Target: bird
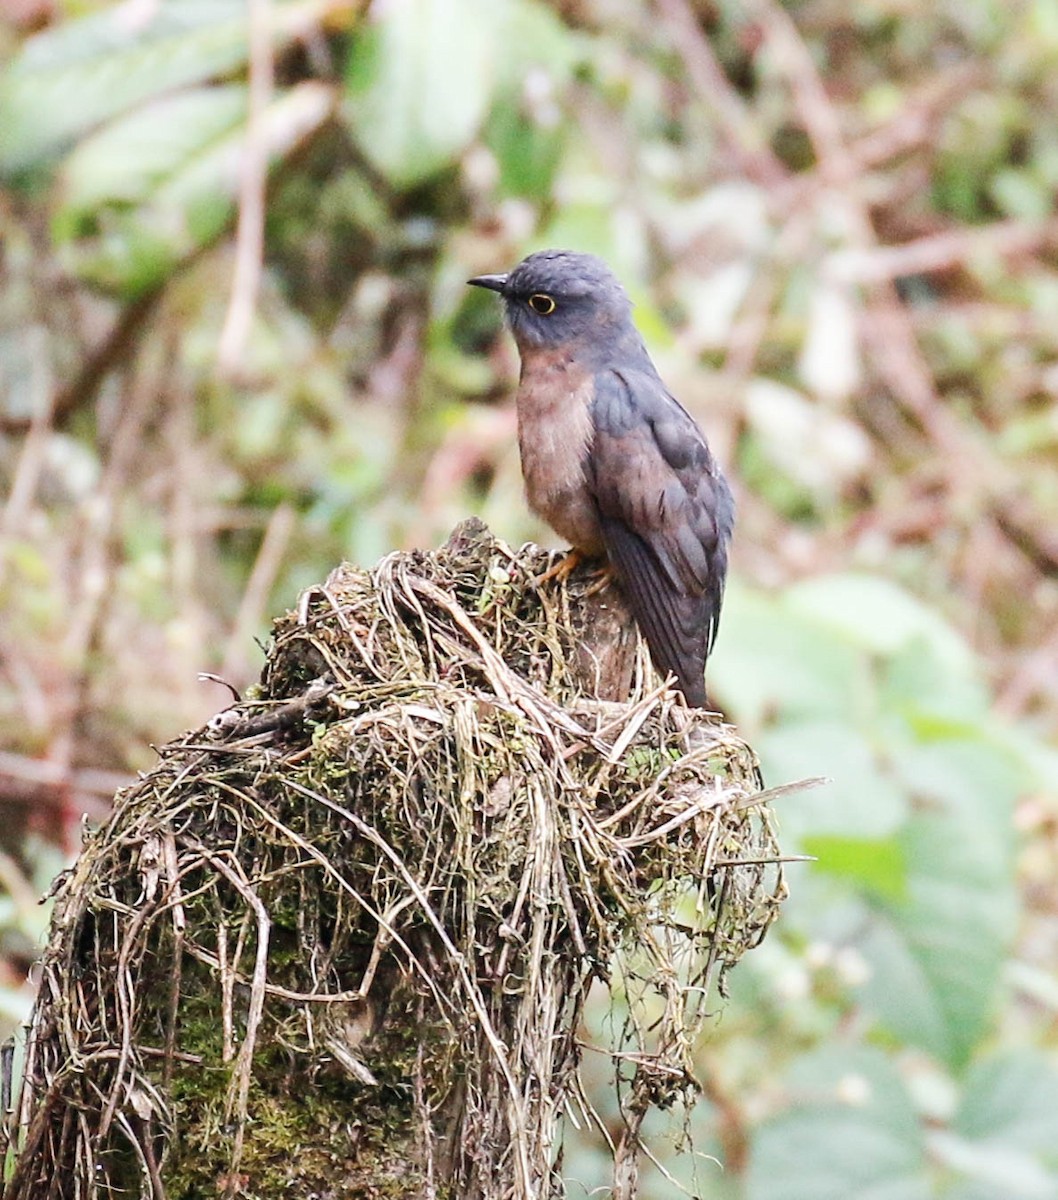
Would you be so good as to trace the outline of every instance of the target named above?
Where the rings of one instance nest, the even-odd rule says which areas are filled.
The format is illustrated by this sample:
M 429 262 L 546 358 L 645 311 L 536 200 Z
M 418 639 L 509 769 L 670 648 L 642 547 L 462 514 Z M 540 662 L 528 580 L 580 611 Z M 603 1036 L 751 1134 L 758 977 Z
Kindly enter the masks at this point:
M 519 450 L 529 507 L 572 546 L 571 560 L 604 558 L 625 595 L 659 673 L 674 676 L 689 707 L 706 708 L 705 664 L 715 642 L 722 606 L 734 512 L 732 493 L 699 426 L 665 386 L 632 319 L 632 305 L 622 285 L 603 260 L 591 254 L 554 249 L 532 253 L 507 273 L 476 276 L 467 283 L 499 294 L 522 363 L 516 398 Z

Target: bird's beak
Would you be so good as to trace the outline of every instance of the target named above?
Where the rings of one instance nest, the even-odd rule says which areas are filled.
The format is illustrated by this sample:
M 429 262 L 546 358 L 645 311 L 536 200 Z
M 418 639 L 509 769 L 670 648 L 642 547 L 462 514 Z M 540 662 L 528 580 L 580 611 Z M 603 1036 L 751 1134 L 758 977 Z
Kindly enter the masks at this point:
M 508 274 L 491 274 L 473 278 L 467 281 L 468 285 L 476 286 L 484 288 L 500 293 L 504 291 L 508 278 Z

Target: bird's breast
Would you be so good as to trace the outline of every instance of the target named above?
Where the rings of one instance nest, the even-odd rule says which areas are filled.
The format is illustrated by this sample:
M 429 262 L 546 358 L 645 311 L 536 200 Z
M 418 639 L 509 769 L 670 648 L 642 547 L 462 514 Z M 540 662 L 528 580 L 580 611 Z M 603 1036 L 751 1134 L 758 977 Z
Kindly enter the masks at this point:
M 527 498 L 531 508 L 573 546 L 593 557 L 604 552 L 595 501 L 588 486 L 585 467 L 593 436 L 592 409 L 594 375 L 563 352 L 522 348 L 522 374 L 517 399 L 519 445 Z

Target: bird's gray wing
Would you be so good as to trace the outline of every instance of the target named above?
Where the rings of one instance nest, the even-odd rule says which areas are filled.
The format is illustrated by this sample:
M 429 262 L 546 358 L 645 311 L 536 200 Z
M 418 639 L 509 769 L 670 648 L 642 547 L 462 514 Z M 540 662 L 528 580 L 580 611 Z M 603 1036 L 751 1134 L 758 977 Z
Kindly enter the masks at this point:
M 675 674 L 689 705 L 705 707 L 704 668 L 718 629 L 727 567 L 727 546 L 733 523 L 733 499 L 699 428 L 652 371 L 615 369 L 598 372 L 592 408 L 593 436 L 588 450 L 587 475 L 597 503 L 605 545 L 659 670 Z

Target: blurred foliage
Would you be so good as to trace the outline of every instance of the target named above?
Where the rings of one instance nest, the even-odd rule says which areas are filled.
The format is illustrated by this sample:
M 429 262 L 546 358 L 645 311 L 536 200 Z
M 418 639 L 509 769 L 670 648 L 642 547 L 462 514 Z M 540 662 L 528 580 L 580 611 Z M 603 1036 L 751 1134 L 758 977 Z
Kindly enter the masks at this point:
M 683 1118 L 650 1130 L 658 1160 L 696 1194 L 754 1200 L 1038 1198 L 1058 1195 L 1058 764 L 1058 327 L 1057 323 L 1058 2 L 790 0 L 375 0 L 20 0 L 0 28 L 0 473 L 6 498 L 0 526 L 0 785 L 5 806 L 0 998 L 10 1022 L 42 915 L 31 903 L 84 810 L 97 818 L 124 773 L 150 763 L 148 746 L 202 720 L 227 698 L 199 669 L 245 686 L 270 617 L 343 557 L 368 563 L 395 546 L 436 543 L 460 517 L 476 511 L 510 540 L 545 536 L 522 504 L 510 395 L 517 364 L 493 299 L 462 284 L 549 243 L 602 253 L 626 281 L 661 371 L 729 465 L 740 503 L 732 583 L 711 676 L 712 692 L 759 750 L 770 782 L 827 774 L 831 785 L 778 800 L 788 850 L 816 856 L 791 872 L 792 895 L 779 930 L 736 972 L 734 994 L 700 1052 L 704 1097 L 688 1120 L 697 1155 L 675 1155 Z M 569 1131 L 566 1172 L 588 1192 L 603 1175 L 601 1143 Z M 652 1198 L 678 1194 L 660 1172 L 643 1183 Z

